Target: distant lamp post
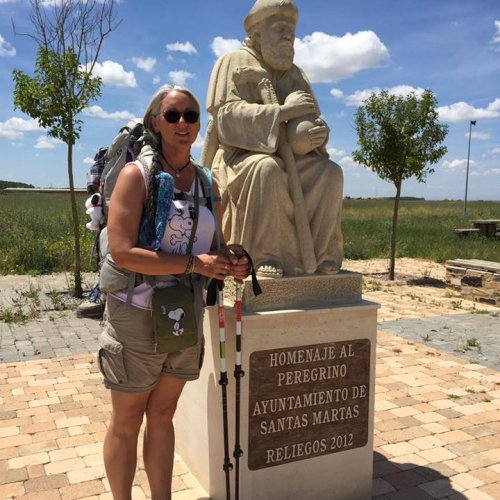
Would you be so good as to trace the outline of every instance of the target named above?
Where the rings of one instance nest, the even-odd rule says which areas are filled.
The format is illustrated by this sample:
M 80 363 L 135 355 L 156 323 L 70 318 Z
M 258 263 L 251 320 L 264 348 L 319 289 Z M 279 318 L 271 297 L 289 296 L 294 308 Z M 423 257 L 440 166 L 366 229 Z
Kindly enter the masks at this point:
M 470 158 L 471 138 L 471 131 L 473 124 L 475 127 L 476 123 L 476 120 L 471 120 L 470 123 L 469 132 L 468 153 L 467 159 L 466 176 L 465 192 L 464 209 L 464 217 L 468 216 L 467 215 L 467 201 L 468 187 L 469 165 Z

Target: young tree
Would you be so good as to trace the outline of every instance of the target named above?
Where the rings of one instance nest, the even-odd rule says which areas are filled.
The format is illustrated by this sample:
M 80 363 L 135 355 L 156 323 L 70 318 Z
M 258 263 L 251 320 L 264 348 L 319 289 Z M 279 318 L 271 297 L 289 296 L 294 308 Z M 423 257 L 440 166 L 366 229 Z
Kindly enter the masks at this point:
M 74 240 L 74 264 L 75 296 L 82 297 L 79 215 L 74 188 L 73 171 L 73 147 L 80 135 L 83 121 L 78 118 L 78 114 L 92 101 L 100 95 L 102 82 L 100 78 L 92 76 L 104 39 L 119 25 L 114 16 L 114 0 L 29 0 L 31 8 L 30 20 L 35 32 L 24 35 L 34 39 L 38 46 L 35 70 L 35 76 L 31 77 L 19 70 L 13 70 L 14 90 L 14 106 L 38 121 L 40 125 L 46 129 L 49 136 L 62 140 L 67 146 L 67 169 L 69 181 Z
M 419 182 L 425 182 L 427 174 L 435 172 L 431 165 L 437 163 L 447 151 L 446 147 L 441 145 L 448 132 L 448 126 L 439 123 L 435 97 L 430 90 L 425 90 L 420 97 L 411 92 L 408 96 L 392 95 L 387 91 L 372 94 L 355 113 L 355 122 L 359 149 L 353 152 L 353 160 L 368 167 L 384 180 L 392 182 L 396 188 L 390 246 L 390 260 L 389 279 L 394 280 L 395 254 L 397 235 L 397 223 L 402 181 L 415 176 Z

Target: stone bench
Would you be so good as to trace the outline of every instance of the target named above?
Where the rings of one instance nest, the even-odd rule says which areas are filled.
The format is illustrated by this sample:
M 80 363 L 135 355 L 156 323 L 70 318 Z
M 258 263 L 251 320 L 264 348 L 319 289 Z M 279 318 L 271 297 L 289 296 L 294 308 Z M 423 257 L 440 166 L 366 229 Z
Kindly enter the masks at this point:
M 446 283 L 449 288 L 459 291 L 462 297 L 470 300 L 493 305 L 500 306 L 500 263 L 496 262 L 472 259 L 468 260 L 464 259 L 455 259 L 446 262 Z
M 478 234 L 480 233 L 480 229 L 476 228 L 456 228 L 458 229 L 453 229 L 453 232 L 458 235 L 462 237 L 466 237 L 470 235 L 471 234 Z

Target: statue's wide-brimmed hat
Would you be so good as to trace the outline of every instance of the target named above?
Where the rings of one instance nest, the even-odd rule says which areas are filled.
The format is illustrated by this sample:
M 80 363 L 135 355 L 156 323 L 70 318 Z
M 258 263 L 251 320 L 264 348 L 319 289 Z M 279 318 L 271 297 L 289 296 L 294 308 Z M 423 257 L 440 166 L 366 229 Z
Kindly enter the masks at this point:
M 298 19 L 298 10 L 293 0 L 257 0 L 249 12 L 244 21 L 244 27 L 247 32 L 253 27 L 263 20 L 276 14 L 283 15 L 292 19 L 296 24 Z

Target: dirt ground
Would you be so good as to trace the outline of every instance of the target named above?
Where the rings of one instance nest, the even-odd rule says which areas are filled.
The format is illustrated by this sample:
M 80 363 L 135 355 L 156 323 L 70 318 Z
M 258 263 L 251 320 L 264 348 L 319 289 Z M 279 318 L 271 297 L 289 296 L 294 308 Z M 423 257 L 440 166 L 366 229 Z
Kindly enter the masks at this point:
M 368 300 L 372 300 L 381 304 L 378 317 L 379 322 L 391 321 L 396 319 L 425 317 L 468 312 L 491 312 L 500 311 L 498 307 L 463 299 L 459 293 L 446 287 L 446 265 L 422 259 L 401 258 L 396 260 L 395 273 L 395 281 L 388 281 L 389 259 L 353 260 L 344 260 L 343 269 L 363 273 L 363 297 Z

